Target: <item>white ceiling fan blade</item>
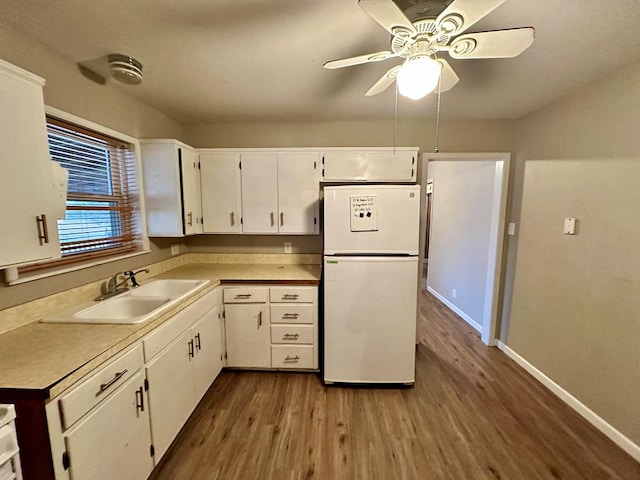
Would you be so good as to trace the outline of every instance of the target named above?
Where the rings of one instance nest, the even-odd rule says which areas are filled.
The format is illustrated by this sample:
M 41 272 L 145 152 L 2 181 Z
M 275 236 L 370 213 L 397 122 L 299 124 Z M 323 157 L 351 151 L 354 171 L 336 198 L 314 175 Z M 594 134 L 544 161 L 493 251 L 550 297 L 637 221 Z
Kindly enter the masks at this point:
M 337 60 L 327 62 L 322 66 L 327 69 L 335 69 L 340 68 L 372 62 L 376 62 L 386 60 L 386 59 L 398 56 L 398 54 L 388 51 L 382 51 L 378 52 Z
M 489 13 L 507 0 L 455 0 L 436 18 L 436 26 L 441 32 L 451 36 L 459 34 L 466 30 Z
M 447 61 L 443 59 L 436 59 L 442 66 L 440 82 L 440 92 L 445 92 L 449 90 L 459 82 L 459 78 L 455 72 L 451 67 Z M 437 88 L 436 91 L 437 94 Z
M 380 93 L 387 89 L 395 80 L 397 76 L 397 74 L 401 67 L 401 64 L 392 68 L 385 73 L 365 94 L 367 96 L 372 96 Z
M 530 27 L 516 29 L 493 31 L 467 34 L 456 38 L 450 45 L 449 53 L 452 58 L 460 59 L 475 58 L 509 58 L 517 56 L 525 50 L 533 43 L 535 36 L 535 29 Z
M 395 36 L 402 38 L 410 38 L 418 34 L 410 20 L 404 14 L 396 4 L 391 0 L 359 0 L 357 4 L 390 33 Z

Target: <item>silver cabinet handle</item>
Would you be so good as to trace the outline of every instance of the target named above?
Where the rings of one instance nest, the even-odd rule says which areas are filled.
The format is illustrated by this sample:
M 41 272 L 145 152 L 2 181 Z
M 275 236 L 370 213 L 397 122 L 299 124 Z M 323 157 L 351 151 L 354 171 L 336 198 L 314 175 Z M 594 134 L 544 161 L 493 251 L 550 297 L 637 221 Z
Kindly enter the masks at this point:
M 289 340 L 291 339 L 296 340 L 299 338 L 299 334 L 298 333 L 292 334 L 287 333 L 283 335 L 283 340 Z
M 284 224 L 284 214 L 282 211 L 280 214 L 280 225 L 283 226 Z
M 230 222 L 231 226 L 234 226 L 235 224 L 235 212 L 231 211 L 233 212 L 230 212 Z
M 270 215 L 270 220 L 271 226 L 274 226 L 275 222 L 274 221 L 274 212 L 271 212 Z
M 196 350 L 200 351 L 201 349 L 201 340 L 200 333 L 197 333 L 194 338 L 195 338 L 195 346 Z
M 187 216 L 188 218 L 187 224 L 190 226 L 194 225 L 193 224 L 193 216 L 192 212 L 189 212 Z
M 283 294 L 282 299 L 285 300 L 298 300 L 296 299 L 300 296 L 297 294 Z
M 284 313 L 282 317 L 284 319 L 297 319 L 299 316 L 299 314 L 297 313 Z
M 237 299 L 247 299 L 251 297 L 253 295 L 251 294 L 236 294 L 235 297 Z
M 287 355 L 284 361 L 287 362 L 298 362 L 300 358 L 300 357 L 296 355 L 297 356 L 290 357 L 292 356 Z
M 40 241 L 41 245 L 49 243 L 49 238 L 47 222 L 46 214 L 42 214 L 40 217 L 36 216 L 36 220 L 38 228 L 38 237 Z
M 116 372 L 114 378 L 108 382 L 100 385 L 100 392 L 97 393 L 102 393 L 110 387 L 126 374 L 129 370 L 125 369 L 124 370 L 120 372 Z
M 194 349 L 194 341 L 192 338 L 188 343 L 188 354 L 190 358 L 193 358 L 195 354 Z
M 258 327 L 259 329 L 262 325 L 262 312 L 261 310 L 258 314 Z

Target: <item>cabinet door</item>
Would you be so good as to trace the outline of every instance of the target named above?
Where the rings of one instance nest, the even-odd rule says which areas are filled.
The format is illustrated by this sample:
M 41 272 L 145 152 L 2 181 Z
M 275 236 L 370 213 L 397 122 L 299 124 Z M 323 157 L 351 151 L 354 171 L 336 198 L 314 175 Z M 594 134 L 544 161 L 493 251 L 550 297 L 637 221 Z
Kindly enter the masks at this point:
M 246 154 L 242 153 L 241 157 L 242 167 L 242 199 L 243 221 L 242 229 L 243 233 L 278 233 L 278 211 L 277 204 L 278 200 L 277 155 L 270 153 L 256 153 Z
M 270 332 L 267 304 L 226 304 L 225 309 L 225 316 L 227 357 L 227 363 L 229 367 L 271 368 Z
M 235 153 L 215 153 L 211 154 L 199 154 L 200 166 L 202 205 L 203 229 L 204 233 L 238 233 L 242 232 L 241 219 L 241 198 L 240 155 Z
M 200 172 L 197 162 L 197 157 L 194 150 L 188 148 L 178 147 L 178 154 L 181 170 L 181 180 L 182 188 L 181 192 L 182 200 L 182 214 L 184 231 L 185 235 L 197 234 L 202 232 L 201 217 L 200 182 Z
M 70 472 L 72 480 L 109 480 L 114 479 L 145 480 L 154 466 L 148 450 L 151 442 L 148 412 L 143 386 L 144 376 L 142 372 L 138 372 L 103 402 L 65 436 L 65 442 L 70 461 Z
M 194 340 L 195 352 L 194 372 L 195 380 L 195 390 L 196 400 L 199 401 L 206 392 L 222 369 L 223 361 L 221 334 L 220 326 L 221 322 L 220 307 L 216 306 L 213 310 L 210 311 L 194 324 L 192 328 L 192 336 Z
M 278 205 L 279 209 L 278 224 L 280 233 L 301 234 L 314 234 L 318 232 L 319 177 L 318 172 L 319 155 L 315 152 L 302 152 L 300 153 L 278 153 Z
M 54 199 L 42 91 L 42 79 L 0 60 L 0 155 L 0 191 L 4 196 L 4 204 L 0 211 L 0 223 L 4 231 L 0 238 L 0 267 L 16 265 L 60 256 L 56 218 L 48 211 Z M 49 242 L 41 241 L 40 236 L 44 234 L 43 225 L 36 222 L 44 213 Z
M 380 181 L 415 182 L 417 173 L 417 150 L 398 150 L 394 153 L 393 149 L 370 151 L 332 151 L 324 153 L 324 181 Z
M 194 379 L 192 362 L 195 348 L 190 330 L 187 330 L 163 352 L 147 365 L 146 372 L 149 388 L 148 393 L 153 443 L 155 450 L 154 460 L 157 464 L 173 440 L 192 412 L 196 404 Z

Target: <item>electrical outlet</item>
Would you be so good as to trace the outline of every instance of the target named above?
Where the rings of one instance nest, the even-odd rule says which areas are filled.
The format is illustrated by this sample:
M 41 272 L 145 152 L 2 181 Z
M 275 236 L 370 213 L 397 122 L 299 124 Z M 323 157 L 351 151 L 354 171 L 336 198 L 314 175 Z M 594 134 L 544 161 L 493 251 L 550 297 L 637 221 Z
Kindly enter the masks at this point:
M 292 253 L 292 243 L 290 242 L 284 242 L 284 253 Z
M 457 293 L 456 289 L 452 289 L 452 297 L 455 298 L 457 297 Z
M 171 255 L 178 255 L 180 252 L 180 248 L 179 244 L 172 244 L 171 247 Z

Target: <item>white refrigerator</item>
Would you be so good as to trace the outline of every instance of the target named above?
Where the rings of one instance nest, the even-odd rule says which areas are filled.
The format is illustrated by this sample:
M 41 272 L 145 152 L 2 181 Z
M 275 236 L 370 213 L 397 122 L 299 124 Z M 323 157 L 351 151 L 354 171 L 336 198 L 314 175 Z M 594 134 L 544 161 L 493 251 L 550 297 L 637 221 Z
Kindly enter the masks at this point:
M 402 384 L 413 384 L 415 380 L 415 347 L 417 315 L 420 189 L 417 185 L 355 185 L 324 187 L 324 267 L 323 271 L 324 315 L 324 364 L 323 373 L 325 383 Z

